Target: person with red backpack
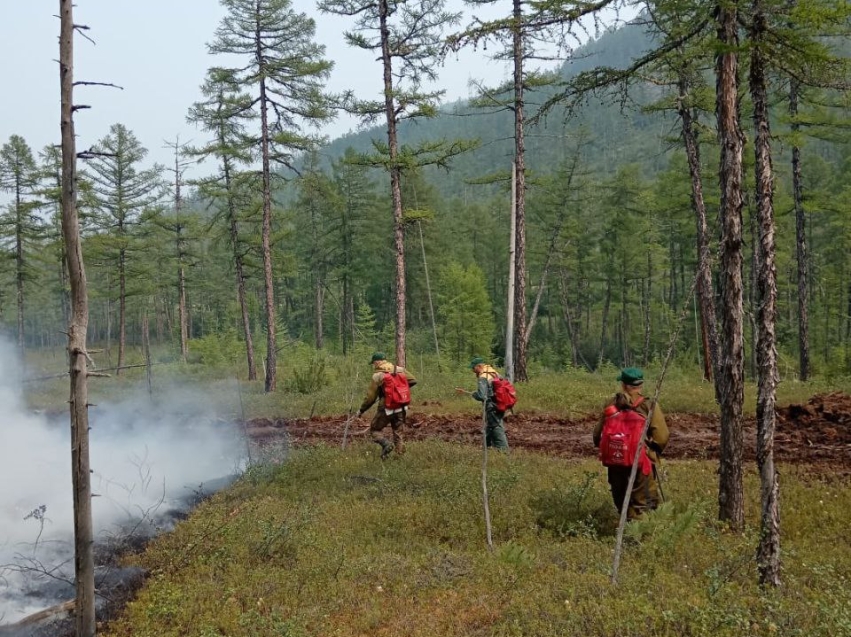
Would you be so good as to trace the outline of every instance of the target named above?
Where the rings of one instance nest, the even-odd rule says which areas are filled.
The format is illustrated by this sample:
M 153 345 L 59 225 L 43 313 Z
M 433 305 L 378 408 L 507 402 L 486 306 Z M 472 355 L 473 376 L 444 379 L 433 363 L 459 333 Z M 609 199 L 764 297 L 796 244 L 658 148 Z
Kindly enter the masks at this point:
M 487 446 L 507 451 L 509 447 L 504 427 L 503 419 L 506 411 L 512 407 L 516 401 L 513 385 L 507 379 L 502 379 L 493 367 L 485 363 L 484 358 L 476 357 L 470 361 L 470 368 L 477 376 L 477 389 L 473 393 L 461 388 L 455 388 L 460 393 L 468 393 L 476 400 L 484 403 L 486 423 L 485 437 Z
M 632 465 L 635 455 L 639 453 L 639 465 L 629 502 L 627 515 L 629 520 L 634 520 L 646 511 L 657 508 L 660 498 L 656 467 L 662 452 L 668 443 L 669 433 L 662 410 L 656 403 L 651 420 L 645 439 L 641 440 L 640 435 L 650 409 L 649 401 L 642 395 L 643 373 L 639 368 L 624 368 L 616 379 L 621 383 L 621 390 L 607 404 L 593 432 L 594 446 L 600 448 L 600 458 L 608 472 L 608 480 L 615 506 L 620 511 L 626 494 Z
M 375 370 L 366 394 L 358 413 L 358 419 L 377 401 L 378 407 L 370 425 L 370 433 L 374 442 L 382 446 L 381 459 L 385 460 L 394 450 L 400 455 L 404 454 L 404 441 L 401 433 L 405 423 L 407 410 L 410 400 L 410 389 L 418 382 L 410 372 L 386 360 L 386 355 L 380 351 L 372 354 L 370 363 Z M 388 425 L 392 428 L 392 443 L 386 439 L 383 432 Z

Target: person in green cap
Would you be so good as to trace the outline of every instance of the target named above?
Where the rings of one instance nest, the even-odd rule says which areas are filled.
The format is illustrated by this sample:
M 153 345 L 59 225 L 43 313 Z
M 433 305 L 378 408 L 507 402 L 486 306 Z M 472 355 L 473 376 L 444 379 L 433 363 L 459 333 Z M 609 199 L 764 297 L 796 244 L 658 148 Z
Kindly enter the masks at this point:
M 477 378 L 477 389 L 473 392 L 457 387 L 456 392 L 469 394 L 476 400 L 484 403 L 486 423 L 485 435 L 486 445 L 501 450 L 508 450 L 508 444 L 503 421 L 505 413 L 497 410 L 494 400 L 493 381 L 499 376 L 496 370 L 481 357 L 474 357 L 470 363 L 470 368 L 475 374 Z
M 661 407 L 656 403 L 644 443 L 646 454 L 651 466 L 647 475 L 639 469 L 630 495 L 627 515 L 629 520 L 634 520 L 646 511 L 656 509 L 660 500 L 660 492 L 657 476 L 657 464 L 669 438 L 669 432 Z M 632 367 L 622 369 L 617 378 L 621 385 L 621 391 L 608 401 L 593 433 L 593 440 L 595 447 L 599 447 L 607 414 L 630 409 L 646 418 L 650 410 L 650 404 L 642 394 L 644 379 L 642 370 Z M 608 471 L 608 479 L 614 503 L 619 513 L 622 507 L 628 485 L 631 467 L 609 466 Z
M 402 433 L 406 418 L 407 406 L 386 409 L 385 392 L 385 375 L 393 375 L 404 378 L 409 388 L 415 386 L 417 381 L 411 373 L 387 360 L 384 352 L 376 352 L 372 354 L 370 363 L 375 371 L 373 375 L 365 397 L 360 407 L 357 418 L 360 418 L 374 403 L 378 402 L 377 409 L 370 425 L 370 433 L 373 441 L 381 446 L 381 460 L 386 459 L 394 449 L 397 454 L 402 455 L 405 451 Z M 392 442 L 388 441 L 384 435 L 384 430 L 388 425 L 392 428 Z

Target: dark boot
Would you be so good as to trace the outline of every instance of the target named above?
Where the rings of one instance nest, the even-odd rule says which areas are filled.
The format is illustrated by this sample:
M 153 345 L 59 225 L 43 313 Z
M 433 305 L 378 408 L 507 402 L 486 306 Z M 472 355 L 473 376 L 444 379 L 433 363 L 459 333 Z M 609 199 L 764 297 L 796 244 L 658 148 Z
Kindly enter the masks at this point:
M 381 458 L 382 460 L 386 460 L 387 458 L 394 449 L 394 444 L 390 442 L 386 441 L 381 441 L 380 443 L 382 447 Z

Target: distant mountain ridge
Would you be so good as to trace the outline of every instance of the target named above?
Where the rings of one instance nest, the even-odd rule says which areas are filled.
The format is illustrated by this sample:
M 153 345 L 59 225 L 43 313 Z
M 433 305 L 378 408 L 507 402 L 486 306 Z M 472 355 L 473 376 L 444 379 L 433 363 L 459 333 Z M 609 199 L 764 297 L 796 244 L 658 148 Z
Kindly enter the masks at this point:
M 531 173 L 551 171 L 567 158 L 575 146 L 575 139 L 581 129 L 587 140 L 583 161 L 586 167 L 604 176 L 626 163 L 643 162 L 648 173 L 654 173 L 667 163 L 659 134 L 671 125 L 661 114 L 645 114 L 634 108 L 622 113 L 618 105 L 591 102 L 577 116 L 566 122 L 562 112 L 557 109 L 540 125 L 527 127 L 527 166 Z M 467 182 L 498 171 L 508 171 L 513 153 L 513 117 L 510 112 L 488 113 L 470 107 L 465 99 L 444 106 L 440 115 L 429 120 L 405 121 L 399 125 L 400 143 L 415 143 L 424 139 L 478 138 L 482 144 L 479 148 L 454 161 L 449 172 L 440 171 L 437 186 L 444 196 L 461 196 Z M 652 47 L 651 38 L 642 24 L 630 23 L 618 29 L 605 32 L 598 38 L 578 48 L 570 59 L 561 66 L 560 74 L 566 79 L 597 66 L 624 67 Z M 384 126 L 375 127 L 342 136 L 329 143 L 321 153 L 332 160 L 340 157 L 349 146 L 360 152 L 370 152 L 374 138 L 387 140 Z M 556 88 L 548 87 L 543 90 L 527 93 L 527 102 L 531 111 L 555 93 Z M 636 97 L 641 102 L 641 93 L 654 89 L 638 90 Z

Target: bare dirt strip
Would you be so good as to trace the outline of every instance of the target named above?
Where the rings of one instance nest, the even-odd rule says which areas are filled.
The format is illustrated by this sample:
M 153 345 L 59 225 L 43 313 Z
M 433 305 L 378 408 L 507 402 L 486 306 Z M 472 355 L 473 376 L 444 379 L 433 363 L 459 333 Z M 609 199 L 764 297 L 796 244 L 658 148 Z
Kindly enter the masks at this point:
M 805 405 L 791 405 L 777 409 L 778 418 L 775 439 L 775 457 L 778 461 L 811 465 L 820 472 L 851 476 L 851 396 L 840 392 L 813 396 Z M 596 452 L 590 436 L 598 416 L 592 413 L 578 419 L 521 412 L 506 419 L 506 428 L 510 444 L 514 447 L 561 457 L 594 457 Z M 346 420 L 344 416 L 303 419 L 256 419 L 246 423 L 246 432 L 253 441 L 262 446 L 286 438 L 294 446 L 319 442 L 338 444 L 342 442 Z M 720 426 L 718 416 L 708 414 L 669 413 L 665 416 L 672 436 L 664 456 L 669 459 L 714 459 L 718 457 Z M 405 440 L 422 440 L 431 438 L 474 445 L 481 443 L 481 418 L 475 414 L 440 415 L 428 413 L 428 405 L 414 405 L 408 418 Z M 745 461 L 755 461 L 756 433 L 755 418 L 745 418 Z M 349 433 L 355 440 L 367 437 L 368 418 L 351 423 Z

